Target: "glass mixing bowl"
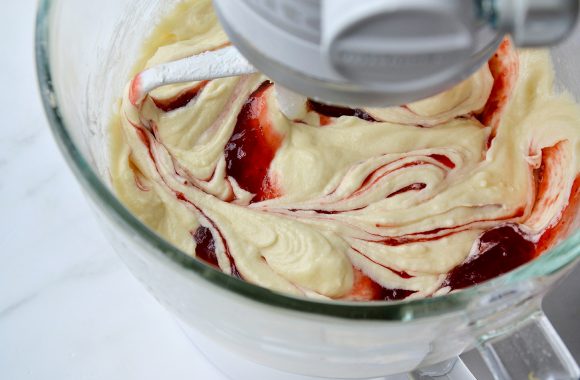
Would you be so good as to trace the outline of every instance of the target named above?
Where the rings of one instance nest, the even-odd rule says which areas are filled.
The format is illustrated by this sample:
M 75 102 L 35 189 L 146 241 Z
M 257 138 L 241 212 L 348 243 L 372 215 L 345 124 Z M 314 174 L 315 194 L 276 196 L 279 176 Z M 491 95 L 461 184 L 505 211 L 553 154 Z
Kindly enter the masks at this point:
M 287 372 L 311 376 L 360 379 L 414 371 L 421 367 L 425 377 L 432 365 L 447 362 L 471 347 L 477 346 L 498 378 L 577 379 L 580 375 L 578 367 L 541 311 L 542 296 L 571 270 L 580 255 L 579 218 L 567 239 L 536 260 L 494 280 L 460 292 L 430 299 L 395 302 L 356 303 L 315 301 L 283 295 L 244 282 L 221 273 L 178 250 L 146 227 L 121 204 L 111 189 L 108 168 L 108 125 L 143 39 L 156 21 L 178 1 L 138 0 L 41 0 L 39 4 L 36 40 L 37 65 L 41 91 L 50 124 L 64 155 L 92 202 L 115 248 L 137 278 L 200 339 L 236 355 Z M 580 59 L 580 32 L 553 52 L 559 81 L 580 98 L 580 80 L 577 63 Z

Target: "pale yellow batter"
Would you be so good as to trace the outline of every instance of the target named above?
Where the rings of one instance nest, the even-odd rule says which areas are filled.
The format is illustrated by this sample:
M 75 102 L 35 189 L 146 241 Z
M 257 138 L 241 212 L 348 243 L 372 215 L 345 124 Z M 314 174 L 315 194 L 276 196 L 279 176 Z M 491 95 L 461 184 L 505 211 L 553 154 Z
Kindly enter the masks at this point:
M 211 80 L 188 105 L 165 113 L 153 100 L 168 99 L 197 84 L 171 85 L 157 90 L 138 108 L 128 100 L 128 87 L 112 130 L 112 176 L 115 189 L 125 205 L 147 225 L 188 254 L 195 255 L 196 244 L 192 234 L 201 226 L 208 227 L 216 239 L 216 251 L 220 269 L 230 274 L 233 262 L 243 280 L 275 290 L 309 297 L 354 298 L 353 285 L 360 271 L 385 288 L 416 291 L 411 297 L 424 297 L 449 291 L 443 285 L 448 272 L 468 259 L 482 232 L 507 223 L 517 224 L 531 240 L 539 238 L 543 231 L 557 223 L 570 198 L 572 186 L 580 170 L 580 108 L 568 96 L 555 93 L 549 52 L 527 51 L 508 55 L 518 69 L 513 75 L 514 88 L 505 106 L 483 125 L 475 116 L 485 108 L 495 83 L 488 64 L 468 80 L 444 94 L 405 107 L 364 110 L 380 123 L 347 116 L 332 118 L 329 124 L 321 127 L 321 117 L 312 111 L 301 121 L 288 120 L 278 109 L 273 89 L 266 91 L 267 116 L 281 144 L 269 169 L 269 177 L 281 193 L 278 198 L 252 203 L 253 195 L 240 187 L 228 174 L 223 150 L 233 134 L 239 113 L 249 96 L 267 79 L 261 75 Z M 157 27 L 145 44 L 143 61 L 136 66 L 140 69 L 214 49 L 228 42 L 218 24 L 209 0 L 186 0 Z M 542 149 L 558 145 L 549 176 L 550 190 L 539 195 L 533 171 L 542 164 Z M 400 193 L 396 191 L 421 183 L 422 188 Z M 446 157 L 452 164 L 442 161 L 437 157 Z

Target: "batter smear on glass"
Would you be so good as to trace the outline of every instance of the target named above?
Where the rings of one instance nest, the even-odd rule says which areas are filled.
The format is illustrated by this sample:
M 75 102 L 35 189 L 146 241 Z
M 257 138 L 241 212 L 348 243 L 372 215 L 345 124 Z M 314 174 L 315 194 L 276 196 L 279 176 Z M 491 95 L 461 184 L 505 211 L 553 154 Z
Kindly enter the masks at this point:
M 329 106 L 308 99 L 303 117 L 291 121 L 280 110 L 275 96 L 276 84 L 261 74 L 168 86 L 155 90 L 140 104 L 130 97 L 131 82 L 127 84 L 117 120 L 112 125 L 112 178 L 117 193 L 130 210 L 155 231 L 187 253 L 245 281 L 277 291 L 309 297 L 354 300 L 395 300 L 435 296 L 483 282 L 528 262 L 558 242 L 572 227 L 580 193 L 580 107 L 567 95 L 554 90 L 554 76 L 548 51 L 516 51 L 506 39 L 489 63 L 464 82 L 440 95 L 402 107 L 357 109 Z M 150 34 L 138 70 L 221 47 L 229 43 L 216 19 L 209 0 L 185 0 Z

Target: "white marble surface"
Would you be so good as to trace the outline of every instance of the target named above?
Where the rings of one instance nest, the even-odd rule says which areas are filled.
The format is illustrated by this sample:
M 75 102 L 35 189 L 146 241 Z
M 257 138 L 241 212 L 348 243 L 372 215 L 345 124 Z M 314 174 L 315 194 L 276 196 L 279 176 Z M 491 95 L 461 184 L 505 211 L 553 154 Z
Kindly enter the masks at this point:
M 187 340 L 173 320 L 127 271 L 104 238 L 79 187 L 60 155 L 48 128 L 37 93 L 33 57 L 34 0 L 0 2 L 0 108 L 2 116 L 0 142 L 0 380 L 40 379 L 70 380 L 85 379 L 128 380 L 167 379 L 224 379 Z
M 189 342 L 172 319 L 126 270 L 101 233 L 79 188 L 60 155 L 52 139 L 37 94 L 33 58 L 33 27 L 36 2 L 32 0 L 2 1 L 0 8 L 0 112 L 1 118 L 0 151 L 0 379 L 14 380 L 35 379 L 105 379 L 109 380 L 186 379 L 221 380 L 225 379 Z M 580 316 L 580 270 L 548 299 L 548 313 L 576 357 L 580 359 L 580 332 L 577 327 Z M 477 357 L 467 355 L 468 363 L 477 365 Z

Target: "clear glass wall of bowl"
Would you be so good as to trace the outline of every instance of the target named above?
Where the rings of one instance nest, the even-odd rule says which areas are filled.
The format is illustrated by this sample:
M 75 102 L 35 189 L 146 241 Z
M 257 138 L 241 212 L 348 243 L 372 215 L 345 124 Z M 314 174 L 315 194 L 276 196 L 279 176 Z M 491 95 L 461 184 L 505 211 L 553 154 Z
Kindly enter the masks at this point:
M 466 291 L 432 299 L 391 303 L 332 303 L 302 300 L 274 293 L 229 277 L 189 257 L 161 239 L 138 221 L 122 206 L 111 191 L 108 168 L 108 124 L 130 72 L 141 42 L 157 19 L 178 1 L 124 0 L 42 0 L 39 6 L 36 47 L 40 86 L 50 122 L 58 143 L 85 191 L 118 253 L 134 274 L 155 297 L 189 327 L 218 345 L 253 361 L 285 371 L 315 376 L 359 379 L 411 371 L 451 359 L 472 346 L 478 346 L 499 378 L 519 378 L 532 372 L 540 379 L 547 373 L 561 379 L 578 377 L 578 368 L 541 312 L 540 305 L 543 295 L 572 268 L 580 253 L 580 233 L 576 227 L 572 236 L 536 261 L 500 278 Z M 580 32 L 571 41 L 553 52 L 559 80 L 580 99 L 580 77 L 577 63 L 580 59 Z M 503 366 L 506 360 L 522 366 Z M 537 368 L 525 367 L 526 361 Z

